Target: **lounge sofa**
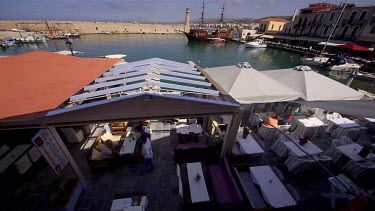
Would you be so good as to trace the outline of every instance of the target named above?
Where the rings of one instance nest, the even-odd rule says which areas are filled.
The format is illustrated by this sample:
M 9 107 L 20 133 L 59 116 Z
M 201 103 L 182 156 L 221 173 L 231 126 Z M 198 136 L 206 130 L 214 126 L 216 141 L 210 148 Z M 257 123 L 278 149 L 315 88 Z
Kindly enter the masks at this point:
M 227 209 L 234 210 L 243 208 L 245 204 L 244 199 L 241 194 L 240 190 L 231 172 L 230 168 L 226 159 L 224 159 L 221 163 L 217 164 L 212 164 L 208 166 L 208 169 L 215 195 L 217 205 L 218 209 Z
M 89 156 L 88 154 L 88 159 L 89 165 L 93 168 L 101 168 L 113 166 L 115 162 L 115 158 L 102 159 L 101 155 L 101 151 L 104 146 L 104 141 L 108 139 L 112 140 L 113 142 L 117 142 L 120 140 L 121 136 L 114 136 L 110 133 L 104 130 L 102 133 L 98 134 L 98 135 L 95 140 L 90 149 Z

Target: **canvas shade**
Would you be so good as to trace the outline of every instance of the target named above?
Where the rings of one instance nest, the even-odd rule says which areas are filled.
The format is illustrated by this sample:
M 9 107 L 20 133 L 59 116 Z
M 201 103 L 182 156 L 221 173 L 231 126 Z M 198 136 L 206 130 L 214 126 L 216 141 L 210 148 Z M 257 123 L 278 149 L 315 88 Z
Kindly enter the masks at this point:
M 274 79 L 269 77 L 258 71 L 252 68 L 241 68 L 234 65 L 232 66 L 228 66 L 208 68 L 204 69 L 204 70 L 209 76 L 213 80 L 226 92 L 230 95 L 241 104 L 263 103 L 270 102 L 291 101 L 299 98 L 300 94 L 296 91 L 290 88 Z
M 288 86 L 301 94 L 301 98 L 306 101 L 315 101 L 320 100 L 324 101 L 339 100 L 359 100 L 364 96 L 361 93 L 349 87 L 334 80 L 317 73 L 313 71 L 298 71 L 292 68 L 288 69 L 282 69 L 263 71 L 262 73 L 271 77 Z
M 371 51 L 370 49 L 362 46 L 357 45 L 353 43 L 349 43 L 351 44 L 339 45 L 333 47 L 340 48 L 349 49 L 355 51 Z

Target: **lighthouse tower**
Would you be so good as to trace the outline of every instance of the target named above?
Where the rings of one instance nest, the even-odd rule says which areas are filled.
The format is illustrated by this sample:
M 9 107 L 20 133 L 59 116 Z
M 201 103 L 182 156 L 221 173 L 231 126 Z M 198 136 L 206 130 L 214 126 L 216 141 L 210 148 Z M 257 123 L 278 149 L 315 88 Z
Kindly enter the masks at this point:
M 189 8 L 186 8 L 185 23 L 184 30 L 185 32 L 189 32 L 190 30 L 190 12 Z

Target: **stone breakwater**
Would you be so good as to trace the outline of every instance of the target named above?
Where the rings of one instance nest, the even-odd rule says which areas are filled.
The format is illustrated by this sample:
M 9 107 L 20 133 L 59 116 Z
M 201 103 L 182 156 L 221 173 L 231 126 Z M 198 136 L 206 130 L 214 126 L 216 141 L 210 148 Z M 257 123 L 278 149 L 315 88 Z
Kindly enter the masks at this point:
M 182 24 L 153 24 L 135 23 L 113 22 L 92 22 L 70 21 L 47 21 L 49 26 L 50 30 L 57 34 L 58 33 L 75 33 L 84 34 L 107 33 L 167 33 L 180 33 L 185 31 L 189 31 L 189 27 Z M 45 21 L 24 21 L 19 20 L 15 21 L 0 21 L 0 30 L 8 31 L 15 28 L 20 29 L 29 30 L 35 32 L 49 34 L 49 30 Z

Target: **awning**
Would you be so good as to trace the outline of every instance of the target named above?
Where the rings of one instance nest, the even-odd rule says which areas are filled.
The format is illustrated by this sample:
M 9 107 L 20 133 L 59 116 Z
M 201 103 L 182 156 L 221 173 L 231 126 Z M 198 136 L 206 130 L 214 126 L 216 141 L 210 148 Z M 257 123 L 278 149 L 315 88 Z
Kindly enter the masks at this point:
M 365 47 L 352 43 L 349 44 L 341 45 L 334 46 L 338 48 L 349 49 L 355 51 L 372 51 L 369 48 Z
M 318 45 L 322 45 L 333 46 L 341 45 L 349 43 L 349 41 L 335 40 L 331 40 L 328 42 L 326 41 L 318 43 Z
M 308 37 L 297 37 L 296 40 L 306 41 L 311 42 L 321 42 L 325 40 L 325 39 L 320 38 Z
M 287 36 L 279 35 L 275 35 L 274 38 L 280 39 L 295 40 L 296 40 L 297 37 Z
M 276 38 L 272 35 L 263 35 L 259 37 L 263 38 L 270 39 Z

